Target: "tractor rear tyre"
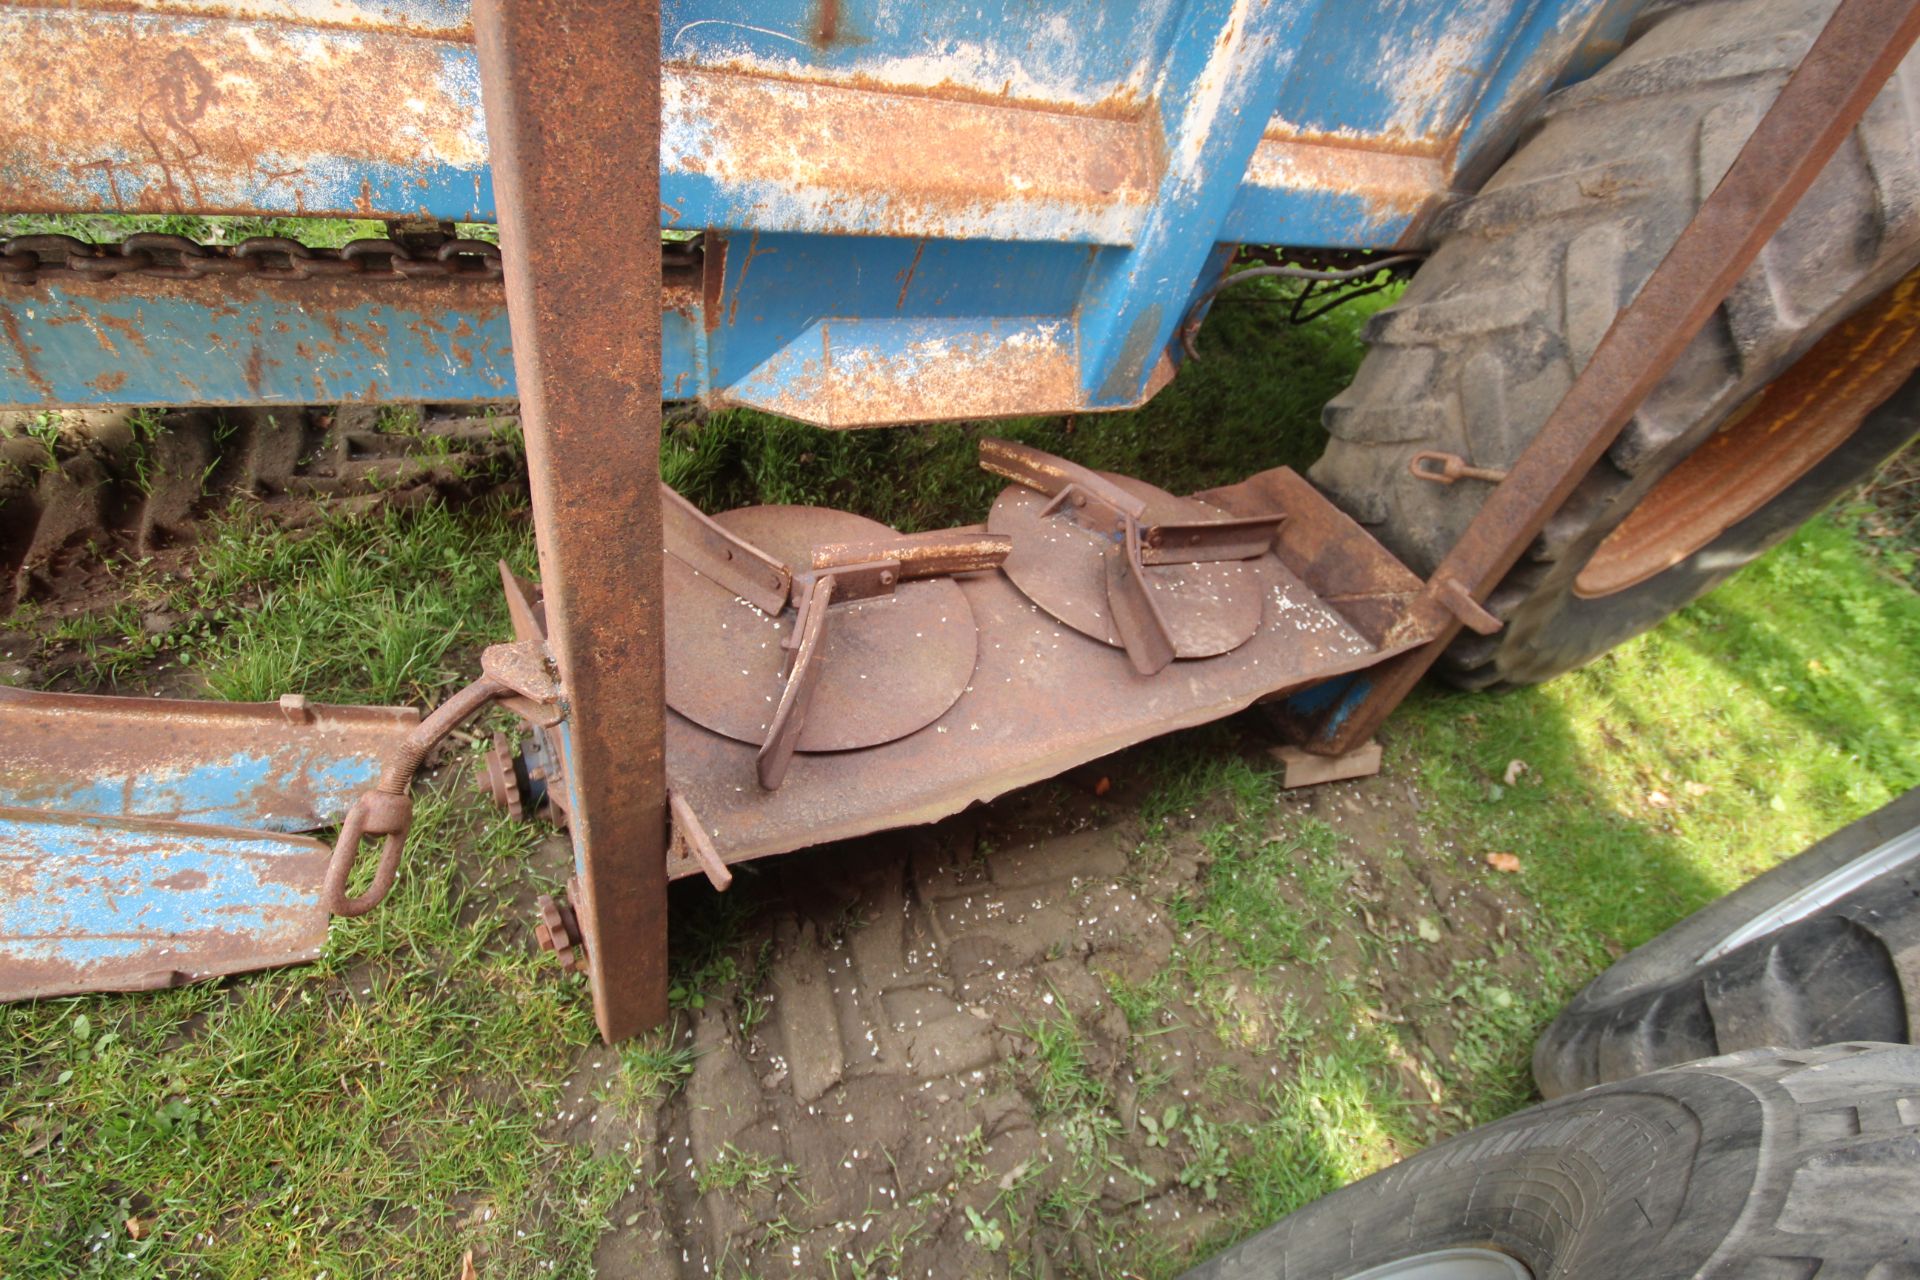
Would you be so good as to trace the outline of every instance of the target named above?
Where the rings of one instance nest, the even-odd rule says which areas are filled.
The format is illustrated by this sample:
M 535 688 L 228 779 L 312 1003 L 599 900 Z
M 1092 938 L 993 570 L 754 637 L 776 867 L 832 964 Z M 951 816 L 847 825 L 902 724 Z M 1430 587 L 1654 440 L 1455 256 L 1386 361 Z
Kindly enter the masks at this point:
M 1186 1280 L 1299 1277 L 1327 1280 L 1655 1280 L 1843 1276 L 1871 1280 L 1916 1274 L 1920 1258 L 1920 1048 L 1850 1043 L 1807 1052 L 1758 1051 L 1694 1063 L 1547 1103 L 1454 1138 L 1321 1199 L 1188 1273 Z
M 1538 682 L 1585 663 L 1711 589 L 1856 484 L 1920 432 L 1920 243 L 1920 53 L 1908 58 L 1757 262 L 1488 603 L 1508 626 L 1494 637 L 1465 636 L 1440 663 L 1442 674 L 1465 687 Z M 1416 453 L 1439 450 L 1483 468 L 1508 468 L 1538 431 L 1621 307 L 1636 293 L 1728 166 L 1828 17 L 1836 0 L 1711 0 L 1659 7 L 1641 19 L 1623 52 L 1595 76 L 1550 96 L 1514 153 L 1477 194 L 1440 214 L 1427 236 L 1433 251 L 1400 300 L 1368 321 L 1369 351 L 1353 383 L 1324 413 L 1331 438 L 1311 477 L 1415 570 L 1430 572 L 1475 514 L 1490 487 L 1477 479 L 1443 485 L 1408 474 Z
M 1709 905 L 1618 961 L 1571 1000 L 1536 1046 L 1533 1075 L 1548 1098 L 1709 1055 L 1760 1047 L 1803 1048 L 1840 1040 L 1910 1041 L 1920 1014 L 1920 787 Z

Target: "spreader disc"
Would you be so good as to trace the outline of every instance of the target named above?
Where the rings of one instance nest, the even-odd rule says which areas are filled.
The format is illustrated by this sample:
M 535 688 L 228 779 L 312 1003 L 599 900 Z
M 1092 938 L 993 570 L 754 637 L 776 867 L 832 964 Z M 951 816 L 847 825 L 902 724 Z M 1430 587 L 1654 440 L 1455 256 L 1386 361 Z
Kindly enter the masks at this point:
M 902 582 L 891 595 L 831 606 L 820 659 L 822 666 L 797 749 L 803 752 L 841 751 L 879 745 L 911 734 L 943 715 L 963 694 L 975 667 L 977 639 L 974 617 L 961 588 L 948 577 Z M 787 652 L 780 645 L 796 623 L 792 605 L 773 618 L 669 553 L 665 558 L 666 608 L 666 698 L 673 710 L 710 730 L 753 745 L 764 741 L 785 685 Z M 808 567 L 815 544 L 879 539 L 893 532 L 885 526 L 852 513 L 803 506 L 760 506 L 723 513 L 714 519 L 727 530 L 800 571 Z
M 1013 549 L 1002 569 L 1021 591 L 1044 611 L 1081 633 L 1115 647 L 1124 645 L 1109 610 L 1106 557 L 1121 535 L 1081 524 L 1069 507 L 1042 517 L 1050 498 L 1018 483 L 1001 492 L 988 518 L 988 531 L 1011 536 Z M 1267 583 L 1262 567 L 1267 556 L 1251 560 L 1148 566 L 1144 572 L 1172 636 L 1177 659 L 1205 658 L 1228 652 L 1246 642 L 1259 629 Z M 1227 514 L 1202 503 L 1177 497 L 1132 477 L 1100 473 L 1147 503 L 1146 520 L 1151 523 L 1221 519 Z

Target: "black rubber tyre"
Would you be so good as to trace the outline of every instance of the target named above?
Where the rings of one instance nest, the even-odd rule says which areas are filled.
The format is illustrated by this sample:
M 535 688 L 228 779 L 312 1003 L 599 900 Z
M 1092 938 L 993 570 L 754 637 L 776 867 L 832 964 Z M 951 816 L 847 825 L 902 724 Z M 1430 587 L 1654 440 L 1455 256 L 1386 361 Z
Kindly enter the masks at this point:
M 1832 10 L 1836 0 L 1709 0 L 1660 8 L 1642 19 L 1624 51 L 1598 74 L 1551 97 L 1519 147 L 1480 192 L 1443 213 L 1428 236 L 1434 250 L 1399 301 L 1368 321 L 1369 351 L 1353 384 L 1324 411 L 1331 439 L 1311 478 L 1413 568 L 1428 573 L 1475 514 L 1489 487 L 1473 480 L 1447 487 L 1410 477 L 1407 464 L 1423 449 L 1455 453 L 1482 467 L 1508 467 L 1537 432 L 1622 305 L 1637 291 L 1726 168 Z M 1537 682 L 1582 664 L 1696 598 L 1857 482 L 1916 433 L 1920 385 L 1862 426 L 1847 445 L 1700 553 L 1638 586 L 1590 600 L 1574 597 L 1572 583 L 1603 538 L 1667 472 L 1836 323 L 1898 282 L 1920 261 L 1920 54 L 1909 57 L 1750 272 L 1490 601 L 1509 626 L 1495 637 L 1464 636 L 1439 666 L 1446 677 L 1467 687 Z
M 1807 1052 L 1758 1051 L 1689 1064 L 1544 1104 L 1440 1144 L 1293 1213 L 1272 1227 L 1187 1273 L 1190 1280 L 1242 1277 L 1342 1280 L 1411 1256 L 1453 1247 L 1512 1256 L 1537 1280 L 1661 1280 L 1680 1277 L 1753 1280 L 1901 1280 L 1920 1271 L 1920 1048 L 1850 1043 Z
M 1920 829 L 1920 789 L 1915 789 L 1724 897 L 1621 959 L 1570 1001 L 1536 1046 L 1533 1073 L 1543 1095 L 1549 1098 L 1714 1054 L 1760 1047 L 1804 1048 L 1841 1040 L 1909 1041 L 1920 1020 L 1920 857 L 1880 875 L 1803 918 L 1760 935 L 1703 963 L 1702 959 L 1742 928 L 1843 867 Z

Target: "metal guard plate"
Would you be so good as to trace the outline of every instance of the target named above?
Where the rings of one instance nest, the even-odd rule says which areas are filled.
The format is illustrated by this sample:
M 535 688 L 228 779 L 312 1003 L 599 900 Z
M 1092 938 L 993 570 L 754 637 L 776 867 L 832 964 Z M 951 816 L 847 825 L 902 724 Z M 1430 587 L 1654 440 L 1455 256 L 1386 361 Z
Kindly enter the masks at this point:
M 835 606 L 823 641 L 821 674 L 797 749 L 802 752 L 832 752 L 876 746 L 911 734 L 942 716 L 966 690 L 976 661 L 977 631 L 967 598 L 951 578 L 903 582 L 893 594 Z M 787 651 L 780 644 L 795 624 L 792 606 L 773 618 L 670 555 L 665 557 L 668 703 L 678 714 L 737 741 L 757 744 L 764 741 L 785 683 Z M 847 512 L 783 505 L 745 508 L 716 516 L 718 524 L 792 566 L 806 566 L 814 545 L 881 538 L 893 532 L 884 525 Z

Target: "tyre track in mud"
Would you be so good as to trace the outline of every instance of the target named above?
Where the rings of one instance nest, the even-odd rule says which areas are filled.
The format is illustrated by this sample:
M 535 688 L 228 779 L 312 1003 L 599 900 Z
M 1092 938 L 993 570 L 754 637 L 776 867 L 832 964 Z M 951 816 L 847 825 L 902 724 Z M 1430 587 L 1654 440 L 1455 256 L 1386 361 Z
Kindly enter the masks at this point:
M 0 414 L 0 613 L 25 600 L 57 599 L 91 568 L 113 557 L 140 558 L 192 539 L 196 524 L 236 500 L 262 500 L 289 524 L 313 519 L 323 501 L 329 510 L 475 499 L 505 488 L 524 492 L 523 454 L 517 417 L 488 407 L 448 405 L 379 410 L 364 406 Z

